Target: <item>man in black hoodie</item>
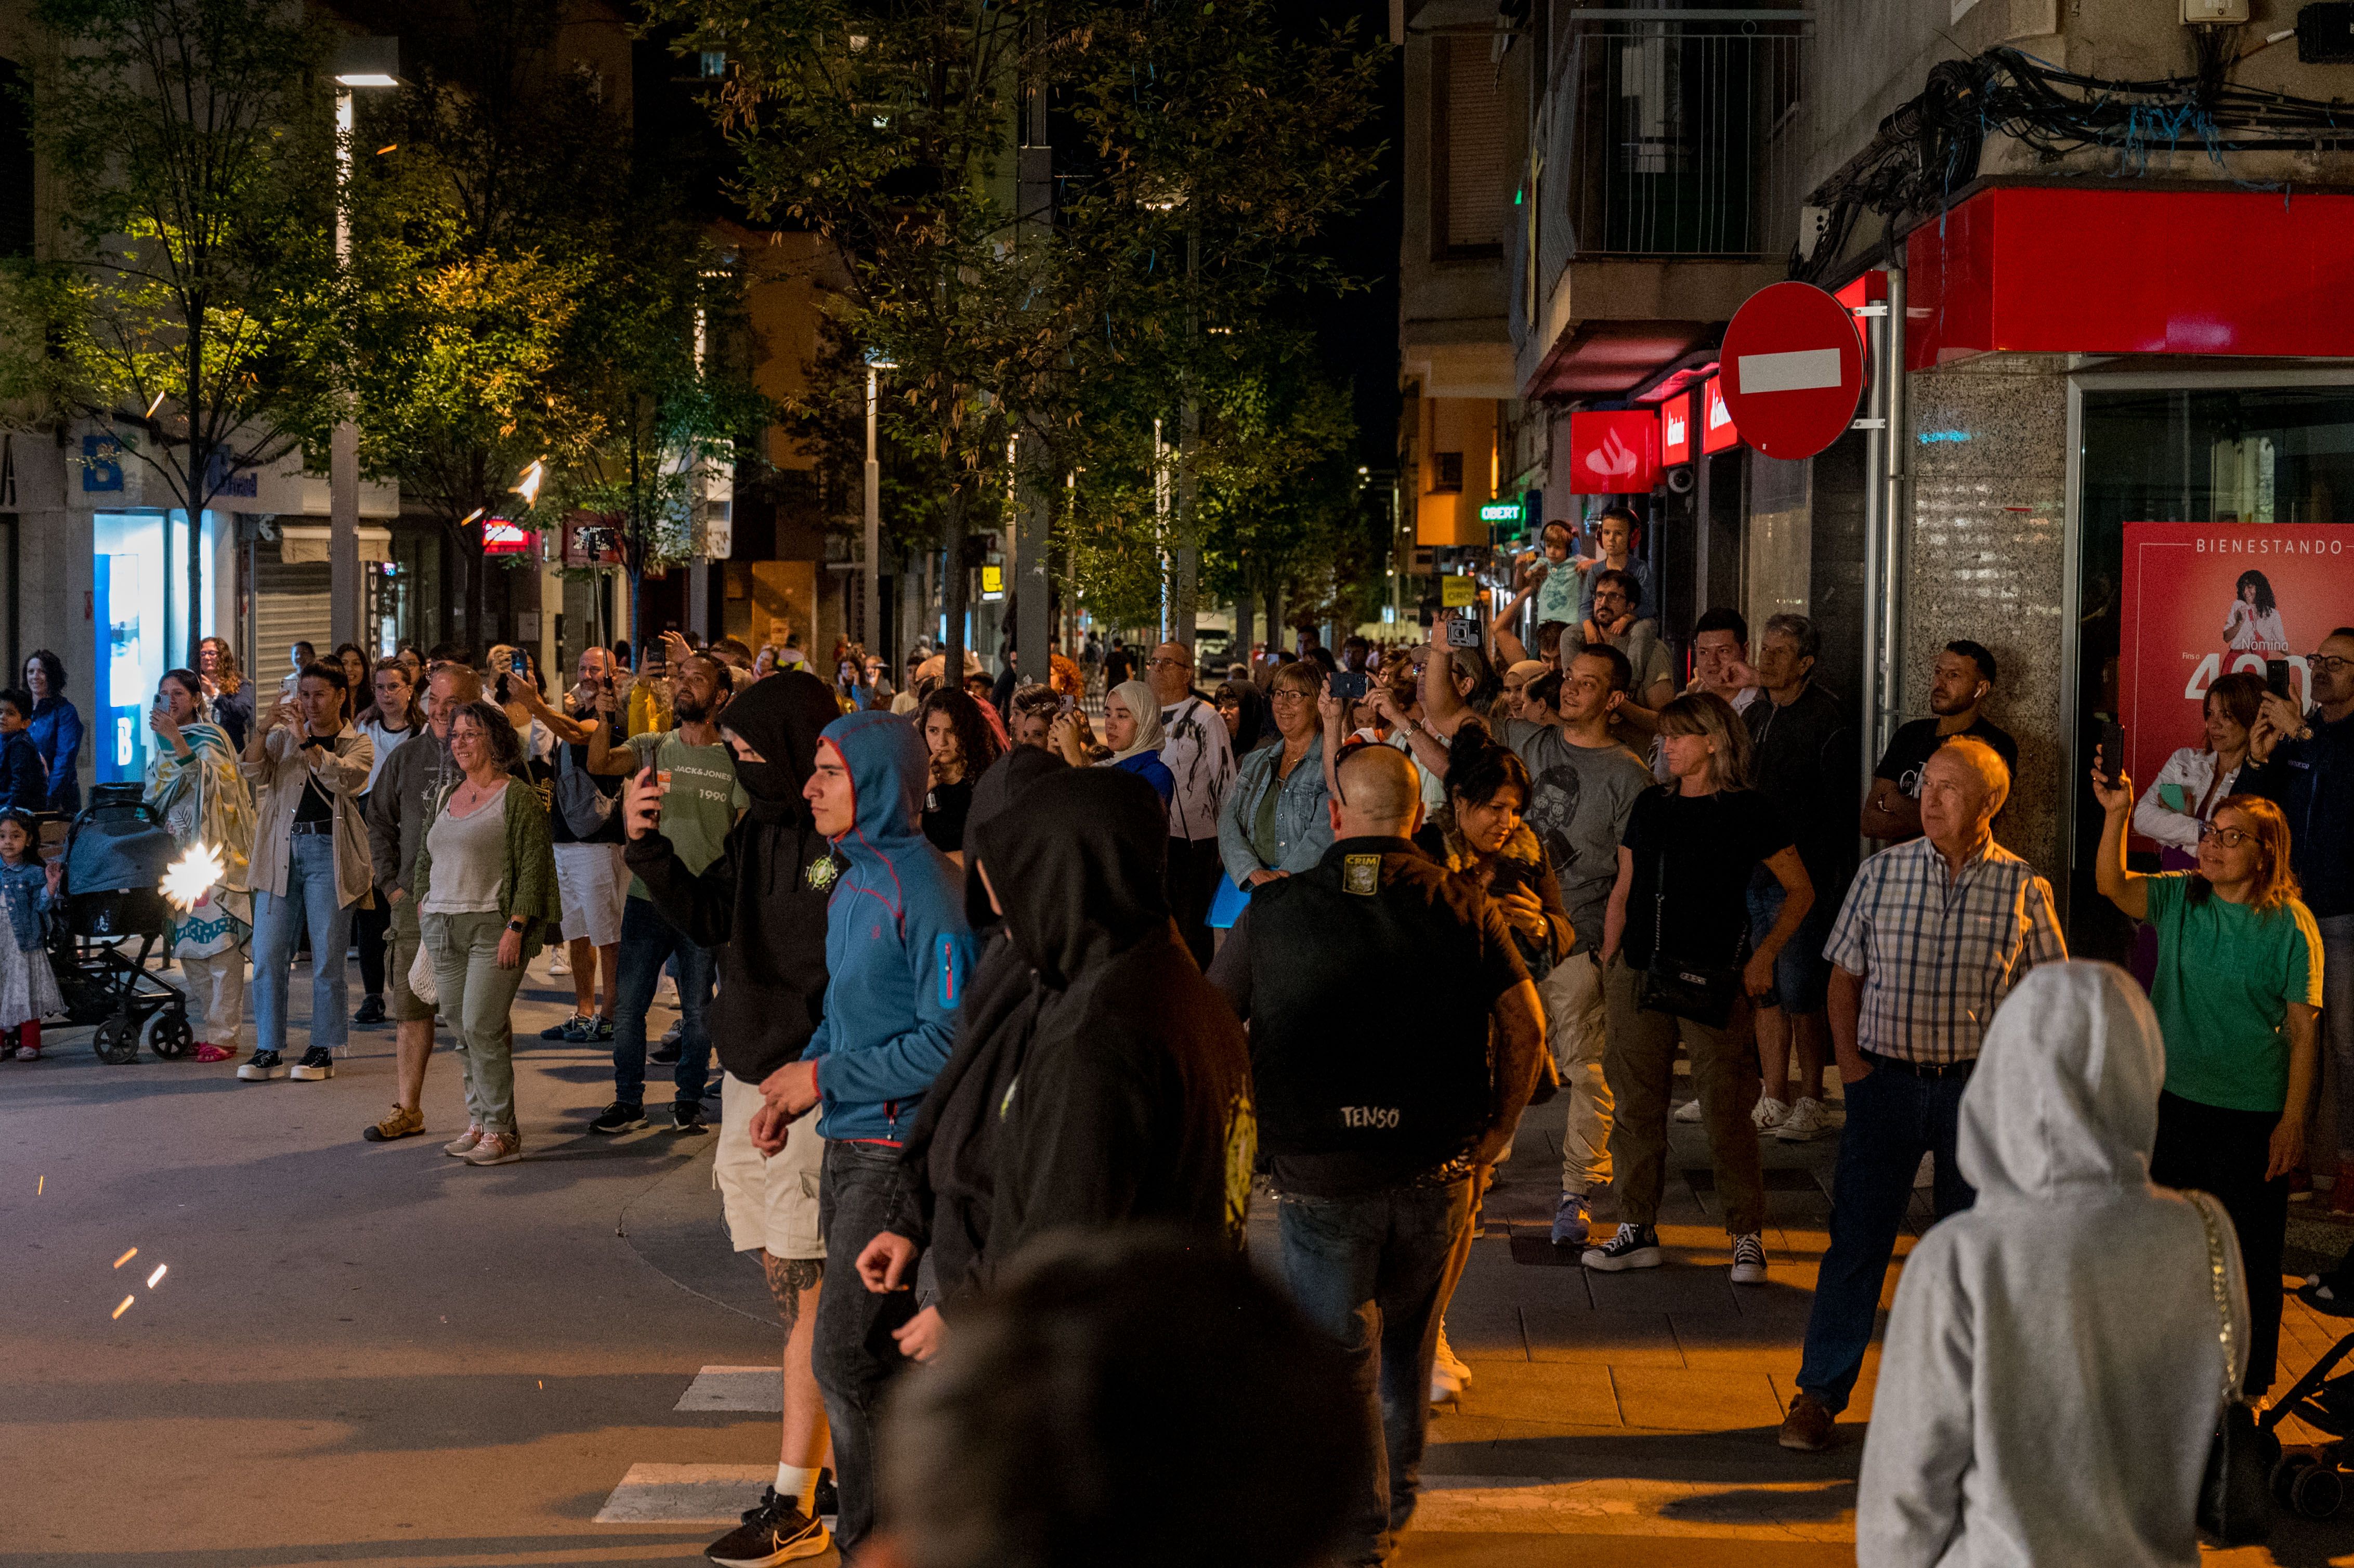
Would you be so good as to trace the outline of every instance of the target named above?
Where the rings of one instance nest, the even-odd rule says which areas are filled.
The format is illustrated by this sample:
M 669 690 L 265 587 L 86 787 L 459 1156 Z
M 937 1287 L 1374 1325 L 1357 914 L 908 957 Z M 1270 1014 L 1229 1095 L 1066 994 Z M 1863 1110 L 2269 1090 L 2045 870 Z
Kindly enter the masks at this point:
M 970 1113 L 955 1092 L 924 1154 L 934 1184 L 956 1173 L 975 1138 L 993 1140 L 985 1209 L 963 1208 L 959 1229 L 979 1215 L 982 1234 L 954 1236 L 935 1264 L 944 1298 L 987 1287 L 996 1271 L 1035 1235 L 1153 1221 L 1172 1224 L 1213 1245 L 1239 1250 L 1256 1142 L 1246 1043 L 1229 1006 L 1203 976 L 1176 932 L 1165 890 L 1166 818 L 1150 786 L 1117 769 L 1066 769 L 1034 779 L 1007 811 L 971 829 L 974 872 L 1005 921 L 1005 969 L 985 959 L 967 997 L 977 1028 L 959 1044 L 962 1083 L 983 1090 Z M 860 1271 L 871 1290 L 896 1288 L 917 1252 L 912 1228 L 894 1225 L 862 1255 Z M 939 1320 L 935 1306 L 908 1326 L 928 1354 Z M 983 982 L 1004 971 L 1004 987 Z
M 785 1329 L 783 1429 L 777 1482 L 738 1528 L 707 1551 L 716 1564 L 764 1564 L 822 1552 L 827 1542 L 811 1508 L 826 1442 L 823 1406 L 812 1370 L 811 1340 L 825 1249 L 819 1224 L 819 1180 L 824 1150 L 812 1117 L 793 1123 L 779 1154 L 764 1160 L 750 1135 L 767 1078 L 800 1057 L 821 1017 L 828 976 L 825 948 L 832 861 L 801 792 L 812 768 L 819 733 L 840 711 L 825 683 L 803 670 L 764 678 L 739 693 L 725 710 L 720 727 L 750 805 L 728 833 L 719 856 L 699 874 L 691 873 L 660 830 L 662 785 L 642 773 L 627 786 L 627 860 L 658 908 L 689 940 L 715 953 L 721 982 L 711 1013 L 712 1034 L 724 1072 L 721 1128 L 715 1168 L 731 1238 L 737 1251 L 758 1251 Z

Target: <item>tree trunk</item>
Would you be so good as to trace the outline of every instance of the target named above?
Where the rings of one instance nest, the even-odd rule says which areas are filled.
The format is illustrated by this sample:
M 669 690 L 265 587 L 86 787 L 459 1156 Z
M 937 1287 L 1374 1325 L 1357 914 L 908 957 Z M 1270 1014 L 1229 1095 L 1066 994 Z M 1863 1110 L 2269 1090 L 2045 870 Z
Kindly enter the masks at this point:
M 966 487 L 963 474 L 955 479 L 945 512 L 943 536 L 945 582 L 942 593 L 946 622 L 943 671 L 943 685 L 961 690 L 965 664 L 965 618 L 968 574 L 962 561 L 965 533 Z
M 187 350 L 188 378 L 184 405 L 189 418 L 188 475 L 186 492 L 189 517 L 186 626 L 187 670 L 201 670 L 201 611 L 202 584 L 201 521 L 206 462 L 196 437 L 201 427 L 195 400 L 200 381 L 203 334 L 200 325 L 189 334 Z
M 1234 630 L 1230 651 L 1230 662 L 1247 662 L 1256 627 L 1254 599 L 1246 583 L 1236 592 L 1234 602 Z

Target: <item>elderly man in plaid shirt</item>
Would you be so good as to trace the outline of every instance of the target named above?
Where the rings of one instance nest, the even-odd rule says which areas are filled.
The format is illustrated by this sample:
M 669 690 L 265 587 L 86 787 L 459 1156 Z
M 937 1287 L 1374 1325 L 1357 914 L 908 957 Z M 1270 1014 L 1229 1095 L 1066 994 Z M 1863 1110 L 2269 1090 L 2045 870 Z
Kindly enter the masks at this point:
M 1935 751 L 1924 768 L 1920 805 L 1925 836 L 1866 860 L 1850 888 L 1824 951 L 1833 965 L 1829 1001 L 1829 1025 L 1845 1090 L 1847 1117 L 1835 1175 L 1829 1248 L 1819 1268 L 1797 1385 L 1779 1437 L 1784 1447 L 1814 1452 L 1830 1444 L 1835 1418 L 1849 1402 L 1871 1339 L 1887 1267 L 1924 1152 L 1935 1153 L 1935 1210 L 1939 1218 L 1969 1205 L 1976 1196 L 1954 1166 L 1959 1103 L 1992 1013 L 2033 965 L 2066 959 L 2049 885 L 2023 861 L 1993 842 L 1991 825 L 2009 789 L 2009 769 L 1983 741 L 1958 736 Z

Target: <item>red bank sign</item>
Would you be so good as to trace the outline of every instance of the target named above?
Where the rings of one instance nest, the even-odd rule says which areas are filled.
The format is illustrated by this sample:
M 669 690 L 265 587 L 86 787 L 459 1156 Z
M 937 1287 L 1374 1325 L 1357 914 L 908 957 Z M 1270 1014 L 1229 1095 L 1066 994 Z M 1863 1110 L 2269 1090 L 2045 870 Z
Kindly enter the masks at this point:
M 1691 422 L 1691 398 L 1687 392 L 1670 398 L 1660 405 L 1661 466 L 1671 467 L 1689 462 L 1692 455 Z
M 2204 695 L 2220 676 L 2241 672 L 2264 678 L 2268 659 L 2287 662 L 2292 697 L 2301 707 L 2310 701 L 2306 653 L 2345 620 L 2345 606 L 2354 599 L 2354 530 L 2329 524 L 2188 524 L 2140 522 L 2125 524 L 2117 702 L 2130 771 L 2139 788 L 2147 788 L 2176 748 L 2203 746 Z
M 1659 420 L 1648 410 L 1574 413 L 1571 417 L 1571 493 L 1577 494 L 1638 494 L 1649 493 L 1657 483 L 1659 468 Z
M 1702 386 L 1702 403 L 1703 408 L 1702 445 L 1704 452 L 1712 454 L 1732 449 L 1741 443 L 1740 434 L 1723 397 L 1719 377 L 1712 376 Z

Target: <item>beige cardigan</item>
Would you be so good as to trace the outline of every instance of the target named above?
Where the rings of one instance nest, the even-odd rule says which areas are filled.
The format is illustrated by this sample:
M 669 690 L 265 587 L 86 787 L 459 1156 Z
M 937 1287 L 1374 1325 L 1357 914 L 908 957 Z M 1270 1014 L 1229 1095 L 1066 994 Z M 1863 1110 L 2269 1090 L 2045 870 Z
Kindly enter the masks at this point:
M 297 726 L 281 726 L 266 735 L 260 761 L 240 761 L 240 770 L 257 789 L 257 822 L 250 869 L 251 889 L 281 897 L 288 894 L 292 825 L 300 798 L 313 773 L 332 798 L 339 906 L 373 906 L 371 859 L 360 798 L 367 784 L 373 758 L 373 743 L 346 724 L 325 749 L 303 749 Z

